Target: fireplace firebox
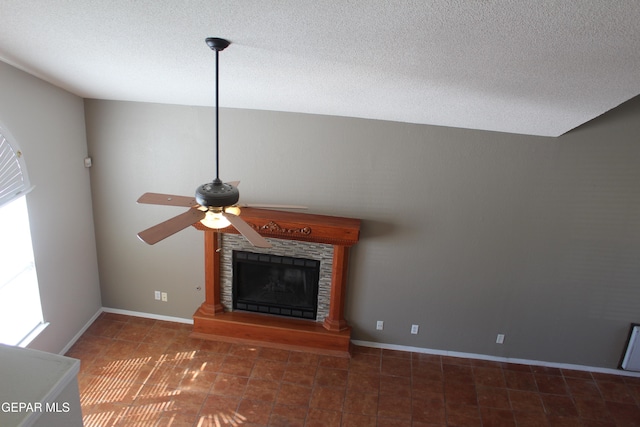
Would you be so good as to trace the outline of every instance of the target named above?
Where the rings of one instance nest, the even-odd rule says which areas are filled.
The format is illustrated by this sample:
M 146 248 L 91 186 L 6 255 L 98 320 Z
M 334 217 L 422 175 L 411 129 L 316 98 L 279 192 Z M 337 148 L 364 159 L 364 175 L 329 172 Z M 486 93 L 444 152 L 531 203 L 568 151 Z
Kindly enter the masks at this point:
M 242 251 L 233 251 L 233 279 L 232 283 L 233 303 L 234 310 L 254 312 L 312 320 L 316 319 L 317 312 L 320 266 L 320 261 L 316 260 Z

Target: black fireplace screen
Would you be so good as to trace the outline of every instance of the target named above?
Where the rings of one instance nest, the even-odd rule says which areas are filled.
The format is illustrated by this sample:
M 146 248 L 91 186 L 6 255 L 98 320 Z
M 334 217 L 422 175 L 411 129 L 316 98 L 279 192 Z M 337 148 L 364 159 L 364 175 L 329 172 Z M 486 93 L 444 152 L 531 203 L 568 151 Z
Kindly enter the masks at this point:
M 233 251 L 233 309 L 308 319 L 316 319 L 319 279 L 320 262 L 316 260 L 255 253 L 243 251 Z

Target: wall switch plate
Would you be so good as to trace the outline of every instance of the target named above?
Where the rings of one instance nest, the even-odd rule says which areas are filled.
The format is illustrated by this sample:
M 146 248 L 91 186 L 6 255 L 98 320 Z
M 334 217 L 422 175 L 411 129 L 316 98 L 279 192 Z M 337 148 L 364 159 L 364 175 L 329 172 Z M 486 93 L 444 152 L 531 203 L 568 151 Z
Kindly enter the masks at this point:
M 161 301 L 163 302 L 167 302 L 168 300 L 168 296 L 166 292 L 162 292 L 161 295 Z
M 415 324 L 411 326 L 411 334 L 418 334 L 419 326 L 420 325 Z
M 496 343 L 498 344 L 502 344 L 504 343 L 505 335 L 503 334 L 498 334 L 496 339 Z
M 159 291 L 154 291 L 154 296 L 155 300 L 161 300 L 161 292 Z
M 376 329 L 379 330 L 383 330 L 384 324 L 384 322 L 379 320 L 380 321 L 377 321 L 376 325 Z

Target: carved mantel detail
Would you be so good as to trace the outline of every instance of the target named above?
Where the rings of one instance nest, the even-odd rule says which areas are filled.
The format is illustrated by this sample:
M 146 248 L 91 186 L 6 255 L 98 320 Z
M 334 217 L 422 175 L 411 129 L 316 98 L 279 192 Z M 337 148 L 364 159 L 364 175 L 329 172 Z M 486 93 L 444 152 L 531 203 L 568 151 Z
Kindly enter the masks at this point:
M 275 221 L 270 221 L 266 224 L 261 226 L 257 226 L 253 223 L 249 223 L 250 226 L 259 232 L 263 231 L 272 234 L 295 234 L 310 235 L 312 231 L 309 226 L 305 226 L 301 228 L 284 228 L 278 225 Z

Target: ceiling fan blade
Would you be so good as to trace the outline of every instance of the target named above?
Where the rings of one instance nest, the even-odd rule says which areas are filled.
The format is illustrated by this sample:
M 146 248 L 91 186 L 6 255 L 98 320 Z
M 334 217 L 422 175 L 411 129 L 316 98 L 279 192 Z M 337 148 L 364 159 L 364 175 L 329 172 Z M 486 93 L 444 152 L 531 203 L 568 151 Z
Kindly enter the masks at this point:
M 195 197 L 182 196 L 176 195 L 165 194 L 155 193 L 145 193 L 137 200 L 137 204 L 138 203 L 174 206 L 187 207 L 192 207 L 198 204 Z
M 308 209 L 308 207 L 300 205 L 273 204 L 257 204 L 252 203 L 248 204 L 240 204 L 237 206 L 242 207 L 254 208 L 275 209 L 297 209 L 304 210 Z
M 229 182 L 226 183 L 235 187 L 238 187 L 240 183 L 240 181 L 231 181 Z
M 199 221 L 205 217 L 205 212 L 192 208 L 185 212 L 170 219 L 149 228 L 139 233 L 138 232 L 138 237 L 147 244 L 152 245 L 178 232 Z
M 229 213 L 223 212 L 224 217 L 228 219 L 231 224 L 254 246 L 262 248 L 270 248 L 273 246 L 271 244 L 240 217 Z

